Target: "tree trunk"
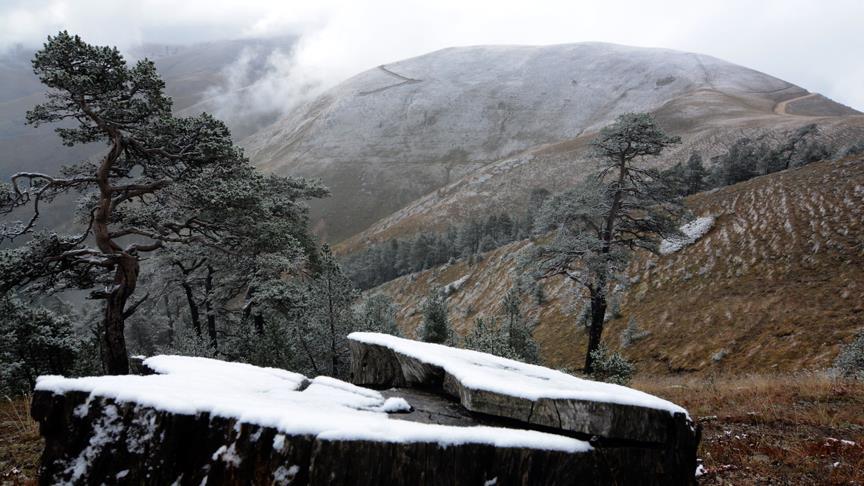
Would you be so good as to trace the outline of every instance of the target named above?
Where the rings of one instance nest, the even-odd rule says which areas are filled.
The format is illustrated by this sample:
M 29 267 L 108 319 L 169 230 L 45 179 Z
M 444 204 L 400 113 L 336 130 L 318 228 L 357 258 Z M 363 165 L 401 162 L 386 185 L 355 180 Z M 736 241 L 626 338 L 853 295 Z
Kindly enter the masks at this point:
M 259 312 L 253 316 L 254 325 L 257 335 L 264 335 L 264 328 L 265 324 L 263 315 Z
M 201 337 L 201 325 L 199 311 L 197 303 L 195 301 L 193 291 L 190 284 L 184 280 L 181 285 L 183 287 L 189 308 L 191 317 L 192 324 L 197 336 Z
M 175 333 L 175 329 L 174 325 L 175 319 L 174 315 L 172 313 L 170 302 L 168 294 L 164 294 L 164 302 L 166 315 L 168 322 L 168 334 L 167 338 L 170 346 L 173 346 L 174 342 Z
M 214 313 L 212 303 L 213 277 L 213 270 L 212 266 L 208 265 L 207 270 L 207 274 L 205 282 L 205 310 L 207 317 L 207 328 L 211 346 L 214 350 L 218 348 L 218 340 L 217 335 L 215 314 Z
M 601 342 L 607 305 L 606 292 L 607 283 L 608 262 L 604 262 L 601 268 L 595 276 L 594 288 L 591 292 L 591 302 L 590 306 L 591 316 L 591 324 L 589 330 L 589 340 L 585 364 L 585 373 L 589 374 L 593 372 L 593 362 L 592 353 L 598 349 Z M 623 195 L 623 188 L 628 169 L 626 160 L 622 156 L 617 165 L 619 171 L 617 180 L 617 184 L 611 207 L 607 215 L 602 236 L 603 245 L 600 252 L 604 255 L 609 255 L 611 248 L 615 226 L 620 212 Z
M 590 305 L 591 319 L 589 330 L 589 339 L 584 370 L 586 374 L 591 374 L 594 370 L 592 353 L 599 348 L 601 341 L 607 305 L 605 294 L 606 293 L 602 292 L 595 296 L 592 296 Z
M 328 318 L 329 323 L 331 340 L 330 344 L 331 349 L 332 371 L 332 376 L 337 377 L 338 359 L 336 345 L 336 336 L 335 315 L 333 299 L 333 293 L 330 274 L 327 276 Z
M 134 256 L 123 253 L 118 258 L 113 286 L 107 296 L 103 323 L 102 344 L 102 359 L 107 375 L 126 375 L 129 371 L 129 363 L 124 333 L 125 321 L 125 306 L 136 287 L 139 269 L 138 259 Z
M 319 367 L 318 367 L 313 355 L 310 350 L 306 341 L 303 336 L 303 334 L 298 332 L 295 329 L 295 335 L 301 343 L 301 346 L 306 354 L 315 374 L 317 375 L 320 374 Z

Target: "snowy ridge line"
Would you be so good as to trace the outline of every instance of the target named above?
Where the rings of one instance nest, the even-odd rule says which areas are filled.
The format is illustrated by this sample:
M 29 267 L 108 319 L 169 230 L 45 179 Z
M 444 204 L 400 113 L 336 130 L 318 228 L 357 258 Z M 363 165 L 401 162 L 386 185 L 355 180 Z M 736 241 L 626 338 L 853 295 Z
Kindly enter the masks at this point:
M 384 334 L 363 332 L 355 332 L 348 335 L 349 340 L 386 347 L 395 352 L 441 368 L 458 380 L 465 388 L 502 394 L 534 401 L 542 399 L 566 399 L 609 403 L 654 409 L 666 411 L 671 415 L 682 413 L 690 417 L 685 409 L 661 398 L 624 386 L 578 378 L 559 371 L 471 350 L 452 348 L 437 344 L 415 341 Z
M 111 399 L 180 415 L 208 414 L 275 429 L 285 435 L 311 435 L 320 440 L 348 440 L 405 443 L 436 443 L 443 447 L 473 443 L 505 448 L 525 448 L 578 453 L 591 451 L 592 447 L 586 442 L 568 437 L 535 431 L 481 426 L 463 427 L 417 423 L 390 418 L 386 412 L 405 411 L 411 407 L 404 399 L 395 397 L 386 399 L 377 391 L 360 387 L 337 379 L 321 376 L 310 380 L 299 374 L 272 368 L 263 368 L 241 363 L 231 363 L 205 358 L 161 355 L 146 359 L 144 365 L 162 374 L 142 376 L 135 375 L 70 378 L 59 376 L 42 376 L 37 379 L 35 391 L 59 394 L 70 392 L 90 393 L 88 404 L 95 398 Z M 83 417 L 88 410 L 78 410 Z

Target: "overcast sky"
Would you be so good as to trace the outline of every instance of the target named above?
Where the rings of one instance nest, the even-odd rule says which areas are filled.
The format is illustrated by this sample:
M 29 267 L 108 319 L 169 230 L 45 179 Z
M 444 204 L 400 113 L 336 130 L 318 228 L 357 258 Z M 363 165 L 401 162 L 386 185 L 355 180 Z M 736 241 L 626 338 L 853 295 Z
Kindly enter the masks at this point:
M 49 34 L 65 29 L 83 36 L 88 42 L 128 48 L 143 42 L 179 43 L 232 38 L 296 34 L 302 39 L 292 61 L 297 68 L 314 71 L 332 83 L 367 68 L 449 46 L 484 44 L 548 44 L 584 41 L 601 41 L 648 47 L 663 47 L 708 54 L 765 72 L 864 111 L 864 0 L 682 0 L 656 1 L 622 0 L 509 1 L 501 0 L 438 0 L 422 2 L 410 0 L 132 0 L 0 0 L 0 49 L 19 44 L 36 47 Z

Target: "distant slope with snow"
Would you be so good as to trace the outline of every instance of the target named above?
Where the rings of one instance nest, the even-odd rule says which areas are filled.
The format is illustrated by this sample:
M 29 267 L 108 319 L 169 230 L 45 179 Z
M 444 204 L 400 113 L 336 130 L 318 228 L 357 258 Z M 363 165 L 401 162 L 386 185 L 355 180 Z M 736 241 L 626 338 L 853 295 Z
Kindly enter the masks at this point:
M 340 84 L 244 143 L 257 164 L 274 172 L 319 177 L 333 189 L 333 197 L 317 206 L 316 213 L 324 221 L 321 230 L 333 240 L 343 239 L 407 205 L 435 197 L 435 191 L 453 182 L 465 185 L 464 178 L 480 177 L 484 180 L 501 180 L 487 171 L 528 164 L 538 168 L 544 179 L 554 180 L 566 169 L 556 165 L 548 170 L 537 165 L 549 161 L 557 165 L 554 155 L 562 150 L 561 143 L 576 143 L 626 111 L 659 111 L 672 131 L 690 133 L 710 127 L 737 130 L 763 116 L 769 125 L 788 122 L 793 116 L 773 112 L 778 103 L 808 96 L 808 91 L 782 80 L 708 56 L 662 49 L 639 48 L 597 43 L 582 43 L 539 47 L 517 46 L 485 46 L 450 48 L 368 70 Z M 508 178 L 505 199 L 515 200 L 523 184 Z M 810 98 L 807 103 L 836 106 L 827 98 Z

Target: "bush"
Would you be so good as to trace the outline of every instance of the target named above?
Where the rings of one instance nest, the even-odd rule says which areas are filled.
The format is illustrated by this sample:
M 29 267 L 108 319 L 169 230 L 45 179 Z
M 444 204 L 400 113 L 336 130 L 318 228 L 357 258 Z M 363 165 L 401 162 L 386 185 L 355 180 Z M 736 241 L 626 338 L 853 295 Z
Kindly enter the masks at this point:
M 451 342 L 452 336 L 452 332 L 449 322 L 447 306 L 445 299 L 440 289 L 437 289 L 432 291 L 422 306 L 423 322 L 420 329 L 419 336 L 421 341 L 442 344 Z
M 852 341 L 844 346 L 834 362 L 834 370 L 838 375 L 849 378 L 864 379 L 864 330 L 861 330 Z
M 630 382 L 635 371 L 635 366 L 618 353 L 611 352 L 602 344 L 591 354 L 593 359 L 593 370 L 591 377 L 596 380 L 622 385 L 626 385 Z
M 358 314 L 358 321 L 357 330 L 362 331 L 383 333 L 401 337 L 401 333 L 398 327 L 396 319 L 397 307 L 390 298 L 382 294 L 370 295 L 362 301 L 357 310 Z
M 622 348 L 627 347 L 636 342 L 650 335 L 650 331 L 642 330 L 638 325 L 635 319 L 631 317 L 626 328 L 620 333 L 620 343 Z
M 39 375 L 48 374 L 61 374 L 68 375 L 74 367 L 80 344 L 74 333 L 69 319 L 42 307 L 32 307 L 11 296 L 1 296 L 0 301 L 0 393 L 14 395 L 31 391 Z

